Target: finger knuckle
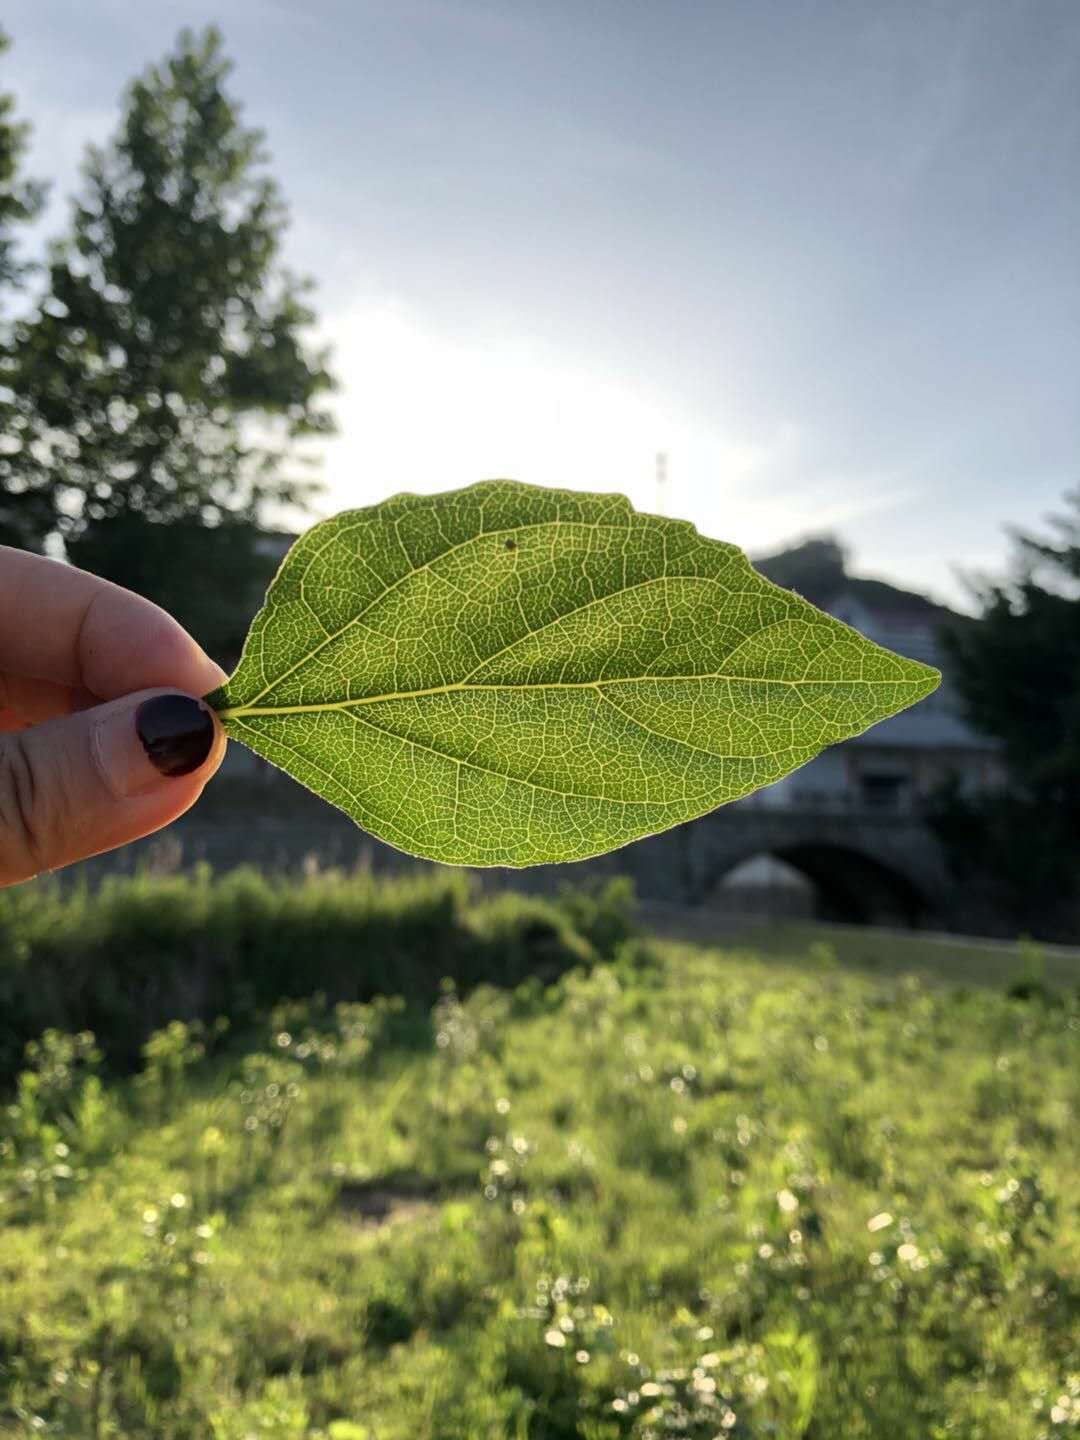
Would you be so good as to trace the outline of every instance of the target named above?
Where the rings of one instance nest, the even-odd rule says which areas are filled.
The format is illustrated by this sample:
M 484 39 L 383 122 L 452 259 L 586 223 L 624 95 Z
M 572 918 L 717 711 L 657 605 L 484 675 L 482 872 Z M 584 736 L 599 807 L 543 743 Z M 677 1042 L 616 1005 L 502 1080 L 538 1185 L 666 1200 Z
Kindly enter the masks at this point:
M 36 874 L 49 867 L 50 837 L 55 831 L 57 808 L 40 780 L 32 753 L 19 733 L 6 735 L 0 750 L 0 853 L 4 872 L 21 871 L 25 874 Z

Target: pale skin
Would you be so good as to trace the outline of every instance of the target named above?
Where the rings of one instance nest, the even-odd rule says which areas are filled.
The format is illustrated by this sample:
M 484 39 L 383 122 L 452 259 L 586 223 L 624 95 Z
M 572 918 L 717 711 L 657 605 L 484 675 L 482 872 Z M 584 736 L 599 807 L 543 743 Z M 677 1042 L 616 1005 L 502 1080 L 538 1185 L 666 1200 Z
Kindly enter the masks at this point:
M 163 774 L 152 762 L 135 726 L 140 704 L 161 693 L 200 698 L 221 683 L 225 676 L 175 620 L 144 598 L 61 563 L 0 546 L 0 886 L 9 885 L 130 842 L 165 827 L 193 805 L 224 757 L 225 737 L 216 716 L 205 711 L 214 727 L 208 755 L 190 774 Z

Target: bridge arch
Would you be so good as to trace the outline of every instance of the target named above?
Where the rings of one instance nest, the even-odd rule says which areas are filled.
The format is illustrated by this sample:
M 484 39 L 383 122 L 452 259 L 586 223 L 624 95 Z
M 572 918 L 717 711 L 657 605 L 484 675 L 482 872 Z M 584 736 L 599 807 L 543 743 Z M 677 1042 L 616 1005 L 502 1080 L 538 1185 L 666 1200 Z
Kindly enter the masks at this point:
M 726 875 L 745 862 L 765 854 L 785 863 L 809 881 L 815 894 L 815 918 L 834 922 L 912 927 L 924 924 L 933 908 L 919 884 L 901 869 L 852 845 L 809 838 L 770 844 L 713 856 L 702 874 L 702 899 L 706 902 L 715 897 Z

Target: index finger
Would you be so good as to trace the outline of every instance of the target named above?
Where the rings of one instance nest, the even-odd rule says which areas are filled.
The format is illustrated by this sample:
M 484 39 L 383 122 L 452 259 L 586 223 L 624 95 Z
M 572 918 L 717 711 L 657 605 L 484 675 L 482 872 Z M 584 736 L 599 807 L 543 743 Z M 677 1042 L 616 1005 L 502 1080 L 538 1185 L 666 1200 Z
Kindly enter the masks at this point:
M 169 686 L 200 697 L 222 683 L 224 673 L 175 620 L 153 603 L 118 586 L 63 563 L 0 546 L 0 670 L 90 692 L 104 701 L 146 688 Z

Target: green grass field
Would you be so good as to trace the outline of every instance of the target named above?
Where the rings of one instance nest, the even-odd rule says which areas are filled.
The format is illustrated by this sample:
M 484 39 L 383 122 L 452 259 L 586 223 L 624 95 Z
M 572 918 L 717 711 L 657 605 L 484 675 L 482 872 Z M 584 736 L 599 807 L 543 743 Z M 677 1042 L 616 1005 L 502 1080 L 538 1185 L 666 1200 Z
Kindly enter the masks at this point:
M 684 907 L 652 905 L 642 908 L 649 927 L 664 936 L 714 948 L 751 950 L 758 958 L 798 964 L 814 947 L 826 946 L 843 969 L 884 978 L 914 974 L 932 985 L 1005 988 L 1022 981 L 1036 981 L 1062 994 L 1080 988 L 1080 948 L 1048 945 L 1022 940 L 1014 943 L 949 934 L 881 929 L 873 927 L 784 920 L 757 923 Z
M 761 931 L 755 952 L 629 941 L 612 961 L 569 971 L 555 984 L 444 993 L 435 1005 L 289 1003 L 249 1030 L 169 1026 L 150 1039 L 137 1075 L 105 1077 L 90 1039 L 52 1036 L 32 1051 L 0 1117 L 0 1435 L 212 1440 L 597 1440 L 627 1436 L 798 1440 L 1039 1440 L 1080 1434 L 1080 1002 L 1066 970 L 1012 999 L 987 974 L 955 976 L 947 948 L 910 960 L 878 943 L 880 974 L 845 949 L 842 933 L 810 942 Z

